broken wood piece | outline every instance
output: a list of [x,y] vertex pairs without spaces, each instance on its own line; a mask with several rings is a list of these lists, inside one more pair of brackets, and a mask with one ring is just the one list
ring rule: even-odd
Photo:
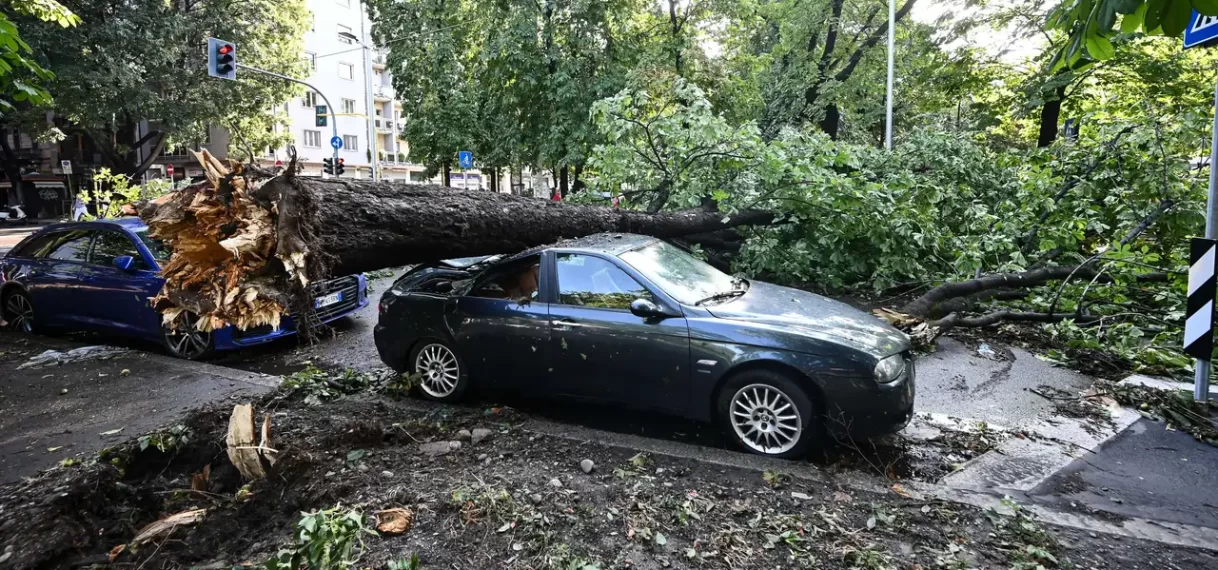
[[[246,480],[254,480],[266,477],[270,462],[266,455],[268,450],[258,445],[255,439],[255,430],[252,406],[248,404],[239,404],[234,407],[230,420],[228,432],[226,438],[227,453],[231,461]],[[264,434],[269,434],[269,417],[264,424]]]
[[408,530],[412,522],[413,514],[410,510],[402,508],[390,508],[392,509],[383,510],[376,513],[377,523],[376,527],[379,532],[392,535],[401,534]]
[[[129,544],[134,548],[163,536],[166,536],[180,526],[186,526],[196,524],[201,521],[208,509],[195,509],[177,513],[151,523],[143,528]],[[121,551],[117,546],[115,550]]]
[[193,474],[191,480],[191,489],[194,491],[207,491],[210,478],[210,464],[206,464],[201,472],[202,473]]

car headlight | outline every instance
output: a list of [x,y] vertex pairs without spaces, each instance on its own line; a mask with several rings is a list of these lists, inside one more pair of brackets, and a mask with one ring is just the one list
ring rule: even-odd
[[874,370],[874,376],[879,383],[890,383],[899,379],[903,374],[905,367],[904,357],[900,353],[883,359],[878,362]]

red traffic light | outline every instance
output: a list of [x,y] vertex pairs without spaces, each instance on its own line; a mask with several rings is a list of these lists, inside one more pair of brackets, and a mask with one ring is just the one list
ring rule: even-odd
[[345,159],[343,158],[339,158],[337,164],[341,165],[345,164]]
[[224,44],[217,48],[218,54],[223,55],[227,55],[233,52],[234,47],[230,44]]

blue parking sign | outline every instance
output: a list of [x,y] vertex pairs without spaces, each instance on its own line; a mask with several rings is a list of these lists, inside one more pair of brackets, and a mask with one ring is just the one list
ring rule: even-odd
[[459,167],[463,169],[473,169],[473,159],[472,152],[468,151],[459,151]]
[[1218,16],[1206,16],[1194,11],[1184,33],[1184,48],[1189,48],[1198,46],[1218,37]]

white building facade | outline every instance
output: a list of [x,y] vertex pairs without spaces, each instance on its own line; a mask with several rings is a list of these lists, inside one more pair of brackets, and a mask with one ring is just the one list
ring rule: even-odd
[[[333,156],[331,141],[335,131],[330,125],[316,126],[316,106],[325,104],[327,97],[336,115],[337,135],[344,143],[338,153],[345,166],[344,178],[372,178],[372,161],[376,161],[379,179],[419,183],[439,183],[439,176],[426,178],[424,166],[407,162],[408,146],[400,137],[404,129],[400,102],[396,100],[383,52],[363,49],[364,42],[371,46],[371,23],[361,0],[309,0],[308,6],[312,13],[312,27],[305,33],[303,58],[309,63],[310,75],[304,80],[315,87],[324,97],[313,91],[292,99],[285,106],[290,134],[305,175],[322,175],[323,159]],[[453,187],[488,188],[488,184],[478,171],[472,171],[467,181],[454,172],[451,182]],[[268,149],[262,161],[267,166],[279,161],[286,164],[288,158],[285,148]]]

